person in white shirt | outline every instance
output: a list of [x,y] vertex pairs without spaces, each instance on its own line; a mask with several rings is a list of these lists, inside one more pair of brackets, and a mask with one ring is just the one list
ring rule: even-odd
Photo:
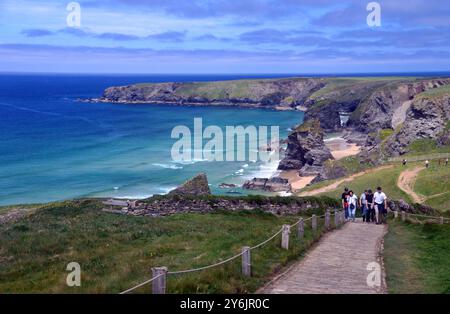
[[375,212],[376,220],[376,224],[380,224],[385,221],[384,220],[385,217],[387,213],[387,197],[385,193],[383,192],[381,187],[378,187],[376,192],[375,192],[373,197]]
[[348,208],[349,214],[349,220],[355,221],[355,216],[358,198],[350,189],[349,194],[347,197]]

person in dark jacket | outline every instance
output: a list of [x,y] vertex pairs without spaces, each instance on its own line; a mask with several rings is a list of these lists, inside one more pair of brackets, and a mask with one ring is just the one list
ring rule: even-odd
[[373,196],[373,191],[370,189],[369,189],[366,196],[367,209],[366,214],[367,214],[366,219],[366,223],[375,222],[375,213],[373,201],[374,197]]
[[347,192],[349,191],[347,187],[345,187],[344,192],[343,192],[341,197],[342,203],[342,207],[344,211],[345,219],[347,220],[349,216],[348,207],[348,201],[347,201],[349,193]]

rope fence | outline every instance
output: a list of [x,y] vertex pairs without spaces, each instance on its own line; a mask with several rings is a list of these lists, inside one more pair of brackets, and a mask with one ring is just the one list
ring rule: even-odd
[[[441,224],[450,223],[450,218],[448,218],[441,216],[434,216],[418,214],[410,213],[403,211],[400,212],[401,218],[401,220],[404,222],[411,217],[424,218],[429,219],[438,220],[440,225]],[[399,212],[400,211],[393,211],[394,215],[394,219],[398,218]]]
[[292,227],[297,227],[297,238],[300,239],[304,238],[305,223],[311,221],[311,228],[314,233],[316,233],[318,229],[318,219],[324,218],[324,223],[325,231],[331,230],[331,216],[335,216],[334,224],[336,228],[345,223],[344,212],[342,211],[334,210],[333,214],[328,208],[325,214],[320,216],[313,215],[308,218],[301,218],[291,225],[285,224],[274,234],[265,240],[251,247],[247,246],[242,247],[241,252],[231,257],[219,262],[205,266],[191,269],[176,271],[168,271],[167,267],[152,267],[152,278],[143,282],[124,291],[120,292],[120,294],[126,294],[131,292],[152,282],[152,294],[164,294],[166,290],[167,275],[176,275],[197,272],[217,267],[223,265],[239,258],[240,256],[242,259],[242,274],[247,277],[251,277],[251,251],[259,248],[270,242],[281,234],[281,248],[289,251],[289,240]]

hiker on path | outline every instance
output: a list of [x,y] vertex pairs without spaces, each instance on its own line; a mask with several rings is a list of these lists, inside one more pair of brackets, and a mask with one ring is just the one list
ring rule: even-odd
[[356,209],[358,201],[358,197],[354,194],[352,190],[350,190],[348,195],[347,198],[348,208],[349,216],[349,220],[353,221],[354,223],[355,219]]
[[387,212],[387,198],[385,193],[383,192],[381,187],[377,187],[377,191],[374,194],[374,203],[376,220],[376,224],[380,224],[384,222]]
[[445,166],[449,165],[448,164],[449,159],[447,157],[445,161]]
[[342,205],[344,212],[345,218],[347,221],[348,217],[348,204],[347,199],[349,192],[348,194],[348,189],[349,188],[345,187],[344,192],[343,192],[341,197],[342,201]]
[[407,162],[407,160],[405,159],[403,159],[402,164],[404,166],[406,166]]
[[426,168],[430,167],[429,166],[429,161],[427,160],[426,159],[425,164]]
[[367,208],[368,206],[366,221],[367,223],[374,222],[375,222],[375,218],[374,203],[373,204],[374,197],[373,192],[370,188],[366,196]]
[[365,190],[361,195],[359,200],[359,204],[362,212],[363,222],[367,221],[366,220],[367,212],[368,210],[366,196],[368,192],[368,190]]

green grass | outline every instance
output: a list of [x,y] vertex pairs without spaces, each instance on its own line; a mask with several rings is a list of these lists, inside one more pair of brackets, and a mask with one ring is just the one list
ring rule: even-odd
[[437,209],[444,211],[450,211],[450,166],[439,165],[437,161],[432,161],[430,167],[420,172],[415,183],[414,189],[417,193],[425,196],[428,198],[425,203]]
[[31,210],[39,207],[42,205],[34,204],[26,204],[24,205],[16,205],[0,206],[0,215],[8,212],[15,209],[29,209]]
[[408,153],[400,157],[400,159],[407,158],[414,158],[418,157],[422,160],[428,159],[432,159],[434,154],[446,154],[450,153],[450,145],[439,146],[435,140],[429,139],[418,139],[411,143],[408,147]]
[[[207,214],[180,214],[164,217],[135,217],[101,212],[99,201],[85,200],[50,204],[40,209],[34,214],[14,223],[0,226],[0,293],[48,292],[53,293],[119,293],[151,277],[150,267],[166,266],[172,271],[204,266],[214,263],[239,253],[243,245],[252,246],[266,239],[278,230],[283,224],[295,222],[298,218],[294,216],[279,217],[258,211],[218,212]],[[240,275],[240,259],[214,269],[186,275],[173,275],[168,277],[168,293],[243,293],[255,291],[274,273],[301,255],[304,249],[312,244],[320,234],[313,235],[308,227],[304,241],[296,241],[294,229],[291,238],[292,249],[288,251],[279,248],[279,238],[252,252],[253,276],[245,279]],[[80,263],[82,274],[82,287],[68,288],[64,282],[68,273],[64,268],[71,261]],[[149,284],[135,292],[148,293],[151,289]]]
[[348,174],[351,174],[363,171],[373,166],[367,163],[362,163],[360,162],[358,157],[356,156],[349,156],[336,161],[336,164],[341,166],[345,168]]
[[251,98],[260,93],[255,90],[261,90],[264,84],[276,81],[289,80],[303,80],[306,78],[282,78],[280,79],[254,79],[232,80],[226,81],[204,82],[185,83],[179,87],[176,91],[177,94],[185,97],[198,96],[210,99],[223,99],[234,98],[238,99],[243,98]]
[[362,86],[367,85],[371,85],[374,83],[389,83],[394,82],[409,81],[419,79],[415,77],[397,77],[394,76],[390,77],[345,77],[327,78],[327,85],[323,88],[317,91],[310,96],[310,99],[316,99],[324,96],[329,93],[343,89],[351,89],[358,85]]
[[435,141],[431,139],[419,139],[412,142],[408,147],[410,155],[411,154],[424,153],[424,152],[428,153],[435,152],[438,147],[436,141]]
[[449,225],[426,224],[411,224],[391,221],[389,224],[389,231],[385,238],[384,245],[384,259],[386,271],[387,283],[389,293],[450,293],[450,269],[449,265],[450,257],[450,229]]
[[389,137],[394,133],[394,130],[390,129],[384,129],[380,130],[378,135],[381,140],[382,141],[386,140]]
[[[225,99],[234,98],[238,99],[247,98],[251,98],[261,93],[262,84],[267,83],[279,82],[285,80],[305,80],[309,77],[285,77],[287,78],[267,79],[248,79],[206,82],[186,82],[177,88],[176,94],[187,97],[204,97],[210,99]],[[338,77],[336,78],[323,78],[326,86],[311,95],[310,99],[316,99],[328,93],[336,91],[343,88],[352,89],[354,84],[358,84],[363,87],[365,86],[388,83],[392,82],[409,81],[417,79],[412,77],[408,78],[400,77]],[[155,83],[141,83],[134,86],[143,87],[155,85]],[[284,100],[288,103],[292,101],[288,98]],[[278,91],[275,89],[272,91],[268,90],[267,93]]]
[[[344,188],[347,187],[359,195],[366,189],[370,188],[374,191],[379,185],[390,199],[402,199],[408,202],[411,200],[408,195],[398,188],[397,181],[399,174],[405,169],[399,166],[395,166],[392,168],[384,169],[361,176],[356,178],[350,182],[346,182],[341,184],[334,190],[321,194],[334,198],[340,198]],[[312,185],[309,189],[313,189],[316,187]]]
[[423,92],[416,96],[418,98],[430,98],[441,97],[446,95],[450,95],[450,85],[445,85],[440,87],[431,89],[427,91]]

